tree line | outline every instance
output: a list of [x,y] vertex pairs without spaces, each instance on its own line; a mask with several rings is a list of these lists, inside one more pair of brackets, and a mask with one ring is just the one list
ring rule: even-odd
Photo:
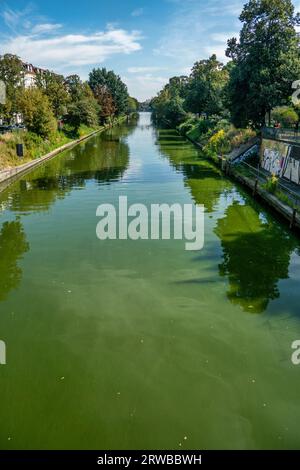
[[167,121],[172,128],[182,123],[192,114],[207,120],[228,120],[238,128],[250,127],[258,129],[265,125],[266,119],[268,124],[271,124],[272,114],[285,123],[294,123],[299,120],[298,107],[292,105],[292,83],[300,78],[300,59],[299,36],[295,28],[300,25],[300,14],[296,13],[291,0],[250,0],[245,5],[239,18],[242,23],[239,39],[233,38],[228,40],[226,52],[229,62],[225,65],[218,61],[215,54],[208,58],[195,63],[189,76],[172,77],[168,83],[150,103],[157,119]]
[[34,86],[24,87],[24,67],[20,58],[11,54],[0,55],[0,78],[6,85],[6,104],[0,104],[0,117],[9,124],[18,113],[23,116],[24,123],[29,131],[46,138],[56,131],[58,120],[70,126],[76,131],[82,125],[93,127],[112,122],[115,118],[125,114],[129,114],[136,111],[138,107],[137,100],[129,96],[127,88],[119,76],[105,68],[99,68],[91,70],[88,81],[82,81],[78,75],[63,76],[49,71],[43,71],[36,73]]

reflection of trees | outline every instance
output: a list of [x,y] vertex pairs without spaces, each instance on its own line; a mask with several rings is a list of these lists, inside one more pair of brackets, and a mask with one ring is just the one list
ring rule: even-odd
[[191,190],[191,194],[194,200],[198,204],[203,204],[208,212],[212,212],[214,206],[218,200],[222,192],[229,187],[229,182],[224,178],[219,170],[211,163],[202,157],[198,149],[188,142],[174,131],[170,130],[159,130],[157,133],[157,141],[161,153],[168,158],[171,164],[177,171],[181,171],[185,178],[185,185]]
[[74,188],[84,188],[87,181],[93,180],[98,183],[108,183],[118,180],[123,174],[127,168],[129,160],[129,149],[125,139],[136,128],[136,121],[132,121],[127,125],[121,125],[111,129],[88,140],[83,144],[77,146],[52,160],[31,173],[24,179],[15,184],[15,190],[7,192],[7,198],[5,202],[5,193],[2,197],[2,201],[7,204],[11,209],[24,211],[33,210],[46,210],[58,198],[63,198]]
[[0,301],[4,300],[9,291],[17,287],[21,281],[22,271],[18,266],[18,261],[25,252],[29,250],[29,245],[27,242],[23,227],[19,219],[14,221],[3,223],[0,233]]
[[288,270],[291,252],[297,247],[297,243],[293,235],[286,233],[279,224],[271,220],[264,222],[260,220],[257,212],[250,206],[234,203],[225,212],[226,216],[219,220],[215,232],[220,238],[223,251],[224,262],[219,266],[220,276],[228,276],[229,284],[228,297],[231,302],[241,305],[245,311],[260,313],[266,309],[269,301],[279,297],[278,280],[288,278]]

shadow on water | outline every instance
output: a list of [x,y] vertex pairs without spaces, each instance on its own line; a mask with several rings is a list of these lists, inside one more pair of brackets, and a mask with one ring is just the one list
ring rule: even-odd
[[29,247],[23,227],[19,219],[14,220],[16,221],[4,222],[1,228],[0,235],[0,302],[6,299],[7,295],[12,289],[16,289],[20,283],[22,278],[22,271],[18,264],[18,262],[22,257],[25,252],[29,251]]
[[299,245],[297,239],[286,231],[272,216],[267,216],[266,221],[261,221],[256,210],[251,206],[235,203],[226,209],[224,218],[218,220],[215,232],[220,239],[223,252],[223,261],[219,266],[219,272],[221,276],[227,276],[229,283],[229,289],[226,295],[230,301],[243,307],[244,311],[256,313],[261,313],[265,311],[270,300],[280,298],[280,292],[278,286],[278,280],[289,278],[289,267],[291,254]]
[[[175,170],[183,174],[185,186],[190,190],[192,197],[196,204],[204,204],[205,210],[209,213],[213,212],[214,208],[220,197],[231,185],[223,176],[221,172],[210,162],[202,158],[200,158],[201,154],[199,150],[180,136],[176,135],[174,136],[171,130],[159,130],[157,136],[157,143],[159,146],[161,154],[168,158],[171,164]],[[177,141],[176,146],[171,144],[175,137]]]
[[[229,286],[226,294],[229,301],[240,306],[245,312],[254,313],[263,313],[267,308],[270,300],[278,299],[280,295],[278,284],[280,280],[288,278],[291,254],[300,247],[299,241],[293,234],[289,233],[281,223],[265,211],[261,210],[260,206],[241,190],[238,194],[244,203],[234,201],[228,207],[224,206],[223,217],[217,219],[214,232],[219,238],[222,250],[222,260],[217,267],[220,278],[228,278]],[[202,157],[200,152],[180,137],[173,135],[174,131],[164,129],[157,132],[157,142],[161,153],[169,159],[173,167],[184,175],[185,186],[188,187],[196,204],[203,204],[207,213],[216,214],[215,208],[222,196],[232,193],[233,187],[230,181],[224,178],[219,169]],[[212,278],[202,279],[189,279],[179,283],[203,286],[219,282],[212,272]],[[209,258],[212,262],[216,260],[216,254],[202,254],[195,259],[200,263],[204,263]],[[172,145],[177,140],[177,147]]]

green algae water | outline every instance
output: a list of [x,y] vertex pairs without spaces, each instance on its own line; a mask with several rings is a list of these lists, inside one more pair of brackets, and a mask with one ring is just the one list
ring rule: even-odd
[[[0,338],[6,345],[6,365],[0,365],[0,449],[300,449],[300,366],[293,365],[291,344],[300,338],[300,242],[275,216],[226,178],[191,145],[173,131],[156,129],[151,123],[149,113],[141,113],[138,120],[98,135],[59,156],[16,182],[0,194]],[[96,236],[96,206],[105,203],[117,204],[122,194],[131,203],[205,204],[205,245],[200,252],[187,252],[181,240],[98,240]]]

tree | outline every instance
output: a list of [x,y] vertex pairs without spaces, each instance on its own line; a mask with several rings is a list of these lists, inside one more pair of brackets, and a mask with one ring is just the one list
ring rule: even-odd
[[291,128],[295,126],[299,121],[299,117],[297,113],[293,108],[287,106],[283,106],[281,107],[277,107],[273,109],[271,115],[273,120],[277,121],[278,122],[284,127]]
[[94,92],[95,99],[96,99],[100,108],[100,120],[102,124],[103,124],[108,121],[115,115],[116,111],[116,106],[115,106],[113,98],[108,89],[105,85],[101,86],[99,85],[95,87]]
[[291,93],[291,85],[294,80],[299,79],[300,69],[299,42],[295,27],[300,24],[299,14],[294,15],[294,7],[291,0],[250,0],[244,7],[240,19],[243,24],[239,40],[233,38],[229,40],[226,55],[232,58],[235,66],[231,72],[228,90],[229,105],[234,124],[238,126],[244,126],[249,123],[260,128],[264,123],[266,113],[270,114],[272,108],[286,103]]
[[183,107],[184,99],[177,94],[173,93],[174,91],[169,83],[163,89],[151,102],[151,106],[155,114],[156,120],[167,123],[171,127],[175,127],[181,123],[186,117],[186,113]]
[[99,124],[100,108],[95,98],[91,89],[88,84],[81,81],[80,77],[75,75],[67,77],[65,83],[70,96],[70,102],[68,106],[67,114],[64,119],[77,130],[78,130],[81,124],[91,127],[95,127]]
[[46,71],[37,74],[35,80],[38,87],[42,89],[45,94],[48,98],[52,108],[54,115],[58,118],[67,113],[67,105],[70,99],[67,90],[64,78],[63,76],[52,73],[48,71]]
[[78,130],[81,124],[86,125],[90,127],[96,127],[99,123],[97,110],[96,103],[91,100],[84,98],[74,103],[71,103],[68,109],[68,113],[66,117],[66,121],[73,127]]
[[57,123],[53,113],[47,96],[38,88],[33,88],[23,89],[18,93],[18,106],[23,116],[24,122],[28,130],[44,138],[48,138],[57,128]]
[[67,77],[66,76],[65,82],[66,88],[70,96],[70,101],[75,102],[83,98],[84,91],[83,87],[83,83],[78,75],[74,74]]
[[228,69],[219,61],[214,53],[208,60],[202,60],[195,63],[188,81],[186,93],[185,107],[190,111],[199,114],[204,113],[209,116],[214,115],[221,115],[224,110],[224,90],[229,78]]
[[127,112],[128,114],[135,113],[137,112],[139,105],[138,100],[134,98],[129,96],[127,100]]
[[116,114],[119,115],[126,113],[127,107],[128,93],[127,86],[122,82],[121,78],[112,71],[107,71],[105,67],[101,69],[93,69],[89,76],[89,84],[94,94],[97,92],[98,87],[106,87],[106,89],[110,94],[114,103],[116,110]]
[[22,87],[23,83],[24,74],[22,61],[15,55],[10,54],[6,54],[0,57],[0,79],[5,83],[6,87],[6,104],[0,104],[0,112],[4,117],[10,121],[12,114],[18,112],[17,101],[17,94],[18,90]]

